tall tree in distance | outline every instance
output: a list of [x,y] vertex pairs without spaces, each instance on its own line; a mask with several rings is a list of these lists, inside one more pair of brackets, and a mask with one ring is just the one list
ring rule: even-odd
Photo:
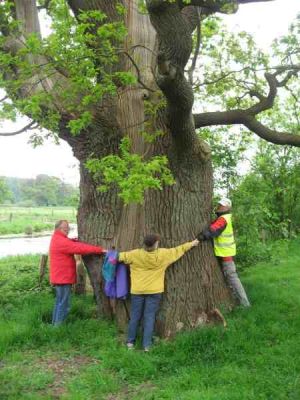
[[60,179],[56,177],[52,177],[44,174],[38,174],[35,179],[28,179],[12,177],[2,178],[5,184],[11,193],[10,200],[14,203],[23,206],[70,206],[77,207],[78,203],[78,188],[64,182]]
[[0,178],[0,202],[1,204],[5,202],[5,201],[9,201],[12,200],[13,196],[11,191],[8,186],[5,180],[5,178]]
[[[293,84],[299,71],[299,50],[294,32],[286,43],[282,43],[286,51],[279,64],[268,66],[264,58],[253,66],[251,59],[241,71],[228,71],[229,67],[237,64],[228,62],[217,77],[204,70],[210,43],[216,60],[219,55],[214,42],[217,32],[207,24],[215,13],[235,13],[239,6],[248,3],[257,3],[262,0],[67,0],[14,0],[0,2],[1,52],[1,84],[10,100],[2,99],[2,114],[14,117],[17,110],[31,119],[25,129],[41,126],[69,143],[80,163],[80,203],[78,217],[80,239],[107,247],[114,245],[121,250],[140,246],[144,233],[157,232],[161,234],[163,246],[169,247],[191,239],[209,222],[211,213],[213,184],[210,148],[197,129],[218,125],[242,124],[265,140],[278,144],[300,145],[300,137],[291,132],[279,131],[266,125],[267,118],[259,119],[259,115],[271,110],[279,88]],[[174,334],[179,327],[191,328],[205,322],[209,311],[217,305],[230,303],[231,299],[209,243],[203,243],[168,271],[166,293],[159,317],[160,332],[166,336]],[[105,311],[100,292],[99,259],[90,256],[86,261],[100,312]],[[221,107],[226,106],[225,110],[193,114],[194,97],[193,84],[197,86],[199,100],[204,93],[208,105],[218,95],[221,100],[215,104]],[[40,31],[40,15],[46,13],[52,21],[52,33],[42,39]],[[204,81],[195,83],[196,58],[203,64]],[[221,82],[223,87],[221,96],[212,89]],[[264,78],[255,78],[255,71],[264,69]],[[205,25],[207,30],[204,43],[200,35]],[[234,72],[245,76],[242,84]],[[120,306],[117,312],[121,321],[123,310]],[[33,140],[40,143],[41,137],[34,134]],[[195,44],[194,59],[188,65]]]

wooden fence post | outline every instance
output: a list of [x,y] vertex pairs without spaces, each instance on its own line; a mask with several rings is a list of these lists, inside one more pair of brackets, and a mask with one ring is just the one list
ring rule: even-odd
[[45,275],[47,267],[48,256],[47,254],[43,254],[41,257],[40,261],[39,272],[39,284],[40,286]]

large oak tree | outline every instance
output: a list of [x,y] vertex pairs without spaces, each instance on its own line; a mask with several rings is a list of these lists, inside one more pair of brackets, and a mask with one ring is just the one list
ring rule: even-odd
[[[266,69],[267,94],[260,85],[248,87],[248,103],[240,102],[224,110],[193,114],[194,95],[193,85],[196,62],[204,64],[205,58],[201,58],[201,27],[213,14],[237,12],[240,5],[258,2],[262,0],[84,0],[43,0],[0,1],[1,57],[1,85],[7,94],[2,100],[2,114],[13,117],[16,109],[31,119],[25,129],[41,126],[69,143],[80,163],[80,203],[78,215],[79,236],[83,240],[108,247],[113,245],[122,250],[140,246],[145,232],[157,232],[161,234],[161,245],[169,247],[191,239],[207,224],[211,217],[213,184],[210,148],[201,136],[201,128],[222,125],[241,124],[262,138],[276,144],[300,145],[300,137],[291,132],[281,132],[268,127],[259,120],[259,114],[272,108],[278,89],[296,76],[299,70],[292,51],[282,65]],[[162,334],[168,336],[183,328],[190,328],[205,323],[210,310],[221,304],[228,305],[232,301],[218,266],[210,243],[202,243],[167,271],[166,292],[159,316],[159,329]],[[107,305],[101,295],[99,261],[96,257],[87,257],[86,262],[100,311],[107,312]],[[52,33],[46,37],[41,37],[40,20],[44,21],[47,13],[52,21]],[[228,71],[208,84],[216,83],[231,76]],[[120,320],[126,316],[122,304],[116,308]],[[224,96],[232,89],[224,84]],[[34,135],[33,140],[39,142],[41,137]],[[247,74],[252,70],[250,59]],[[194,59],[189,64],[194,47]]]

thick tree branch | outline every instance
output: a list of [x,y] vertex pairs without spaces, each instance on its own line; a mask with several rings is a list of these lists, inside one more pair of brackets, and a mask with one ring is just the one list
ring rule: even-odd
[[[191,5],[205,8],[211,12],[218,12],[227,14],[229,13],[233,13],[237,11],[240,4],[254,3],[274,1],[275,0],[191,0],[188,5],[190,6]],[[187,4],[181,0],[178,0],[182,7],[188,6],[187,5]]]
[[182,13],[177,4],[162,2],[163,7],[157,13],[157,9],[153,6],[154,0],[146,0],[147,7],[150,14],[150,20],[158,35],[159,45],[159,53],[163,53],[165,59],[182,68],[185,66],[189,59],[192,49],[192,32],[190,29],[190,24]]
[[262,95],[262,94],[255,90],[250,90],[248,94],[252,97],[256,97],[260,102],[263,102],[265,100],[265,96]]
[[105,13],[109,21],[113,21],[120,20],[120,15],[118,14],[116,5],[121,2],[118,0],[67,0],[68,5],[74,14],[76,18],[77,18],[81,11],[89,11],[100,10]]
[[159,47],[157,61],[157,83],[167,99],[167,112],[168,124],[174,140],[178,148],[185,149],[192,148],[197,140],[192,115],[192,109],[194,98],[192,88],[186,79],[184,73],[184,69],[190,57],[192,49],[192,39],[191,20],[195,10],[190,9],[191,15],[183,14],[178,4],[151,0],[146,0],[151,22],[157,32]]
[[287,67],[278,67],[276,72],[272,73],[265,73],[265,77],[268,83],[269,87],[269,92],[267,97],[261,95],[261,94],[254,91],[250,91],[250,95],[256,96],[261,101],[248,109],[247,112],[252,115],[256,115],[261,112],[272,108],[277,94],[277,89],[286,85],[291,77],[296,76],[300,70],[300,66],[292,66],[292,70],[288,71],[284,79],[279,82],[276,77],[287,70]]
[[243,124],[250,130],[258,135],[258,136],[267,141],[279,145],[289,145],[293,146],[300,147],[300,135],[295,135],[285,132],[279,132],[271,129],[265,126],[260,122],[253,117],[247,115],[245,119]]
[[197,29],[197,37],[195,49],[192,61],[191,66],[188,72],[189,80],[189,82],[192,86],[193,84],[193,75],[196,65],[197,59],[199,54],[201,42],[201,26],[200,22],[201,12],[201,8],[198,8],[197,11],[198,20]]
[[196,29],[199,24],[199,18],[201,14],[201,19],[208,15],[207,14],[206,9],[200,7],[190,6],[189,7],[185,7],[181,10],[181,14],[183,15],[187,22],[189,26],[189,30],[192,32]]
[[[180,145],[188,145],[193,143],[195,135],[195,129],[192,116],[192,108],[194,99],[191,86],[184,77],[184,68],[190,56],[192,49],[192,33],[196,26],[195,21],[195,17],[198,13],[198,25],[200,17],[198,11],[199,7],[203,7],[203,17],[201,12],[203,18],[209,13],[218,11],[223,12],[232,12],[237,10],[239,4],[243,4],[247,2],[257,2],[257,0],[238,1],[196,0],[192,0],[188,4],[180,0],[176,2],[168,2],[161,0],[146,0],[146,4],[150,15],[151,22],[157,32],[159,45],[159,53],[157,61],[158,67],[158,77],[157,81],[158,85],[163,92],[167,100],[169,125],[175,141],[179,141]],[[258,105],[253,106],[253,114],[260,109],[266,108],[272,100],[273,93],[271,92],[266,100],[262,98]]]
[[255,115],[261,112],[271,108],[273,107],[274,102],[277,92],[277,82],[275,74],[265,73],[265,77],[269,85],[269,92],[267,97],[265,97],[256,93],[254,94],[260,99],[259,103],[258,103],[251,107],[247,110],[249,114]]
[[[283,79],[279,82],[278,80],[277,83],[277,87],[285,87],[290,79],[294,76],[297,76],[298,72],[299,71],[289,71],[284,79]],[[300,71],[300,68],[299,69]]]
[[274,0],[238,0],[238,3],[241,4],[254,3],[265,2],[276,1]]
[[225,111],[207,112],[196,114],[194,114],[194,118],[195,124],[196,129],[208,126],[220,125],[224,125],[243,124],[246,113],[244,110],[235,110]]
[[300,135],[295,135],[285,132],[279,132],[271,129],[263,125],[261,122],[257,121],[255,117],[244,110],[231,110],[233,111],[217,112],[211,112],[198,114],[194,115],[195,124],[196,128],[217,125],[228,125],[241,124],[245,126],[250,130],[266,141],[276,144],[283,145],[289,145],[293,146],[300,147]]
[[[264,96],[260,93],[254,90],[250,91],[249,94],[258,98],[259,102],[244,110],[240,109],[221,112],[210,112],[194,115],[195,125],[197,129],[205,126],[242,124],[262,138],[275,144],[285,144],[295,146],[300,146],[300,136],[284,132],[278,132],[267,127],[256,119],[257,114],[272,108],[277,94],[278,87],[285,86],[292,77],[297,75],[300,71],[300,65],[290,65],[288,66],[277,66],[274,73],[264,73],[269,86],[269,92],[267,96]],[[287,72],[285,77],[280,81],[277,80],[277,75]]]

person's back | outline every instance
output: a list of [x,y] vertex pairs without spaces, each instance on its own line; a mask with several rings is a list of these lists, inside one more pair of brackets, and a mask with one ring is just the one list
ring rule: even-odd
[[136,294],[143,294],[160,293],[164,291],[164,284],[165,270],[182,256],[187,251],[193,246],[193,242],[188,242],[177,247],[168,249],[166,248],[157,248],[150,251],[142,248],[133,250],[128,252],[121,252],[119,256],[119,260],[130,266],[131,278],[131,293]]
[[200,243],[197,239],[192,241],[170,249],[158,248],[159,236],[155,234],[149,234],[144,239],[144,248],[134,250],[126,252],[119,253],[119,261],[129,265],[131,274],[131,313],[128,331],[127,346],[130,350],[133,348],[136,338],[137,330],[139,322],[142,317],[144,322],[143,345],[146,352],[151,345],[156,313],[164,290],[164,283],[165,271],[167,267],[179,259],[187,251]]

